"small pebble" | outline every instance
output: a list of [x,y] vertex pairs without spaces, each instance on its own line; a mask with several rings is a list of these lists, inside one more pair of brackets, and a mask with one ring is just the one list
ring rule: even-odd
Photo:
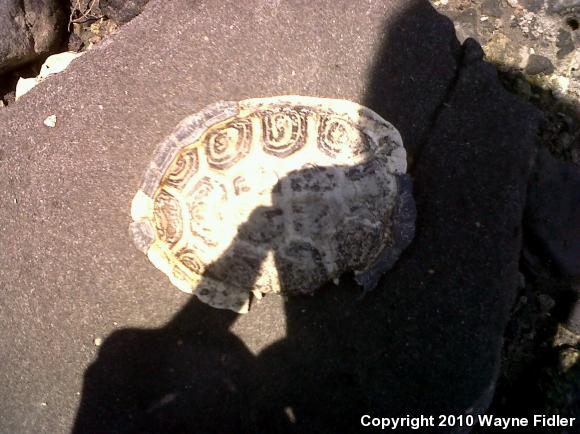
[[296,417],[294,411],[292,407],[289,406],[284,408],[284,411],[288,419],[291,423],[296,423]]
[[527,65],[525,70],[527,74],[531,75],[544,74],[549,74],[553,73],[555,69],[553,64],[547,57],[535,54],[531,54],[528,59]]
[[51,128],[54,127],[55,127],[57,118],[56,119],[56,115],[50,115],[43,121],[44,125]]
[[102,345],[103,341],[103,339],[99,337],[95,338],[93,342],[94,342],[94,345],[98,347]]
[[555,76],[553,80],[552,94],[557,98],[562,98],[566,96],[570,83],[570,79],[566,77],[562,76]]
[[567,348],[563,349],[559,355],[560,362],[560,366],[563,372],[565,372],[575,367],[580,360],[580,351],[573,348]]
[[538,295],[538,299],[540,306],[540,308],[542,312],[547,313],[551,311],[554,307],[556,303],[554,299],[548,295],[546,294],[540,294]]

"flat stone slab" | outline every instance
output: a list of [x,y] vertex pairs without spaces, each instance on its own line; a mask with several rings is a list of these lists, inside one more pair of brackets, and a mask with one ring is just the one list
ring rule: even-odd
[[[369,2],[364,5],[349,1],[294,2],[272,1],[190,3],[185,0],[171,2],[153,1],[118,33],[27,94],[20,102],[0,112],[0,204],[0,351],[3,369],[0,374],[0,432],[118,432],[318,432],[359,430],[362,414],[384,417],[412,414],[455,414],[483,412],[493,393],[503,331],[516,290],[523,206],[536,126],[536,112],[501,89],[493,68],[482,61],[478,46],[459,47],[451,23],[424,1]],[[378,288],[361,299],[351,283],[326,288],[311,298],[267,297],[242,319],[234,313],[212,309],[177,291],[133,245],[128,232],[130,202],[156,145],[182,118],[213,102],[285,94],[351,99],[374,110],[397,127],[411,156],[418,215],[416,239]],[[55,114],[56,126],[48,129],[42,121]]]

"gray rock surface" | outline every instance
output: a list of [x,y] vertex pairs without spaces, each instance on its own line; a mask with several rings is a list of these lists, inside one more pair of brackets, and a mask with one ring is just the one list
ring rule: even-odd
[[558,38],[556,44],[558,49],[557,54],[557,58],[561,59],[571,53],[575,50],[575,46],[570,32],[561,28],[558,33]]
[[[372,1],[362,6],[349,0],[310,2],[233,1],[197,3],[158,0],[104,43],[0,113],[0,189],[0,244],[7,247],[0,250],[0,352],[3,366],[0,379],[0,431],[13,433],[74,432],[358,432],[362,413],[383,416],[478,413],[485,409],[493,394],[503,333],[517,286],[523,207],[537,121],[535,110],[502,90],[493,67],[483,62],[481,50],[470,39],[462,49],[455,38],[452,24],[425,1]],[[418,218],[416,239],[378,288],[360,300],[349,282],[307,298],[268,297],[241,319],[231,312],[214,310],[176,291],[133,245],[127,232],[130,202],[156,145],[182,118],[213,102],[279,94],[299,94],[350,99],[374,109],[398,128],[413,159]],[[54,129],[41,124],[52,113],[59,119]],[[86,86],[87,76],[96,86]]]
[[485,0],[481,6],[481,10],[483,14],[496,18],[501,18],[503,14],[502,4],[501,0]]
[[50,53],[61,41],[67,24],[65,11],[63,3],[57,0],[5,0],[0,3],[0,74]]
[[552,0],[547,2],[549,6],[548,8],[550,12],[553,12],[561,14],[566,14],[574,12],[580,11],[580,0]]
[[533,12],[537,12],[541,10],[541,9],[544,5],[544,0],[519,0],[518,3],[520,4],[529,11]]

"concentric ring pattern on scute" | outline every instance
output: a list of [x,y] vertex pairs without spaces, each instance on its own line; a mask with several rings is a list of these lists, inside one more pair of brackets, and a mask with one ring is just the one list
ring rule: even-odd
[[282,109],[259,112],[259,116],[262,120],[263,149],[266,153],[280,157],[287,157],[305,146],[306,142],[306,124],[309,111],[305,108],[280,108]]
[[208,132],[204,141],[205,152],[209,166],[212,168],[224,170],[229,168],[248,154],[251,145],[252,135],[252,124],[251,119],[241,119],[230,122],[219,129]]

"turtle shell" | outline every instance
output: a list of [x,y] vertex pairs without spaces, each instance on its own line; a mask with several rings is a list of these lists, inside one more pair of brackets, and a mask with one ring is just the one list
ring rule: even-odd
[[367,289],[374,287],[382,273],[391,267],[413,237],[415,214],[410,182],[406,173],[406,153],[398,130],[371,110],[351,101],[298,96],[280,96],[214,104],[182,121],[171,135],[159,145],[145,174],[143,183],[133,199],[131,211],[133,222],[130,227],[136,246],[180,289],[215,307],[247,313],[252,294],[257,297],[269,292],[310,293],[345,272],[354,270],[357,280]]

